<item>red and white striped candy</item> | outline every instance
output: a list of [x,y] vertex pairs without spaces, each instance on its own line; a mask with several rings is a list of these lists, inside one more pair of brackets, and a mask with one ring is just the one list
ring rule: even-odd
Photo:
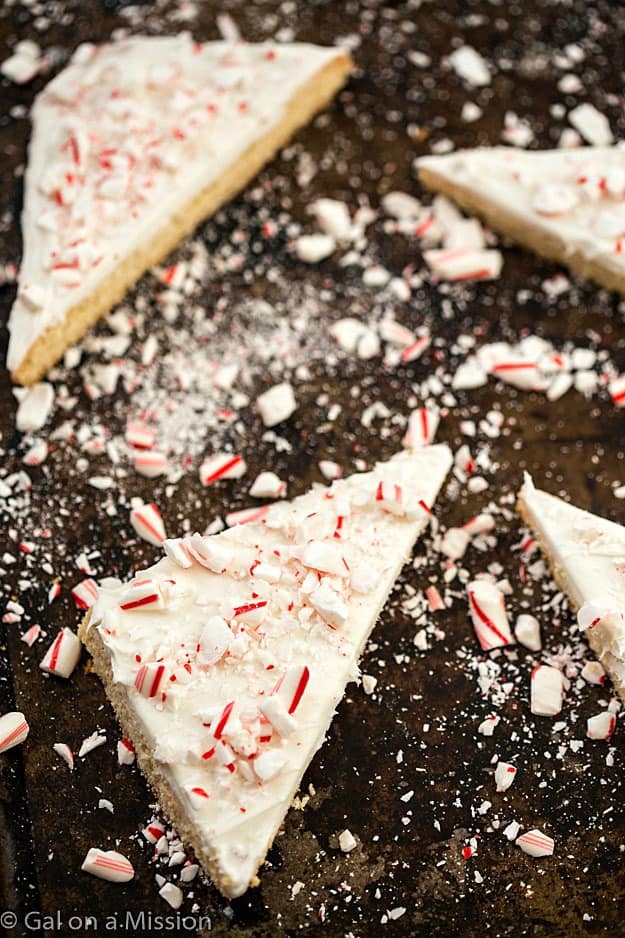
[[152,698],[156,696],[162,691],[165,680],[165,665],[157,662],[150,662],[140,666],[135,676],[134,685],[140,694],[147,698]]
[[221,616],[212,616],[207,621],[201,633],[197,655],[197,661],[201,668],[210,666],[218,662],[226,653],[234,640],[234,636],[226,621]]
[[234,616],[238,622],[255,630],[264,620],[268,611],[268,602],[265,600],[254,601],[242,604],[234,609]]
[[0,753],[5,752],[18,745],[24,742],[28,735],[29,731],[29,726],[24,716],[21,712],[9,712],[0,717]]
[[36,624],[29,628],[26,632],[21,635],[21,640],[26,643],[28,647],[32,647],[32,646],[38,638],[42,631],[41,626]]
[[57,582],[53,583],[48,592],[48,603],[50,604],[60,595],[61,591],[61,584]]
[[80,658],[81,652],[81,644],[76,634],[67,627],[60,631],[52,644],[48,649],[40,664],[40,669],[47,673],[66,679],[70,677]]
[[219,454],[203,461],[201,465],[199,474],[200,480],[205,487],[221,479],[237,479],[242,477],[248,469],[245,461],[242,456],[230,454]]
[[531,677],[531,712],[536,715],[545,716],[555,716],[561,712],[563,699],[563,678],[560,670],[551,666],[539,665],[532,670]]
[[403,440],[402,445],[406,448],[415,448],[429,445],[434,439],[439,423],[439,416],[438,411],[430,408],[420,408],[415,410],[409,415],[408,428]]
[[608,389],[613,402],[618,408],[625,406],[625,374],[609,382]]
[[306,666],[293,666],[286,671],[275,686],[271,694],[277,694],[281,699],[285,705],[289,715],[293,714],[296,710],[307,687],[310,677],[310,669]]
[[132,509],[130,513],[130,521],[133,528],[139,537],[151,544],[159,546],[166,540],[166,532],[161,514],[156,504],[152,503],[148,503]]
[[279,735],[284,738],[292,734],[297,729],[297,723],[294,718],[290,715],[286,705],[278,695],[273,695],[259,705],[259,709]]
[[413,343],[402,350],[400,358],[403,363],[409,363],[419,359],[431,344],[431,337],[428,333],[416,339]]
[[74,757],[71,749],[66,743],[55,743],[53,746],[53,751],[63,759],[71,771],[74,767]]
[[385,318],[380,321],[378,329],[381,339],[390,344],[403,348],[409,348],[414,345],[417,340],[415,335],[411,330],[390,318]]
[[156,435],[154,431],[141,422],[131,422],[126,425],[125,438],[127,443],[131,446],[137,449],[151,449],[155,443]]
[[71,590],[71,594],[78,609],[86,610],[92,607],[96,601],[98,596],[98,587],[96,582],[91,578],[87,578],[80,582]]
[[540,650],[542,646],[539,621],[533,616],[528,614],[520,614],[517,618],[514,630],[514,635],[518,642],[530,650],[536,652]]
[[505,792],[512,784],[515,778],[517,770],[514,766],[508,763],[500,761],[497,765],[495,771],[495,777],[496,789],[498,793]]
[[104,851],[98,848],[90,848],[80,869],[104,880],[117,883],[129,882],[134,876],[134,868],[128,859],[116,851]]
[[168,461],[165,454],[153,450],[147,451],[137,453],[134,457],[133,462],[135,470],[140,474],[148,478],[154,478],[166,472],[168,467]]
[[437,588],[432,585],[425,590],[425,594],[428,602],[431,613],[445,609],[445,604]]
[[228,724],[232,717],[235,705],[235,701],[230,701],[217,714],[214,718],[210,727],[210,731],[215,739],[220,739],[226,731]]
[[432,272],[440,278],[451,281],[470,281],[497,278],[500,274],[503,261],[501,253],[496,250],[484,250],[462,249],[436,249],[425,251],[423,257]]
[[487,651],[496,648],[512,644],[514,640],[511,633],[506,610],[504,596],[497,586],[487,580],[481,579],[470,582],[467,587],[470,612],[476,635],[482,649]]
[[237,526],[237,525],[257,522],[264,519],[272,506],[270,505],[266,505],[255,508],[245,509],[231,512],[226,515],[226,522],[229,527]]
[[151,611],[163,609],[165,605],[158,584],[150,578],[145,578],[131,583],[126,590],[120,608],[124,611]]
[[581,670],[581,677],[588,683],[595,685],[602,685],[606,683],[607,679],[606,673],[602,665],[597,661],[588,661]]
[[469,520],[462,526],[462,530],[466,532],[473,537],[474,536],[491,532],[495,526],[495,521],[491,514],[484,513],[480,513]]
[[542,376],[537,362],[531,362],[523,359],[498,362],[492,366],[491,373],[505,383],[522,390],[542,390],[547,384]]
[[157,843],[165,833],[165,828],[159,821],[153,821],[147,826],[141,832],[147,841],[153,845]]
[[534,829],[523,834],[516,839],[515,843],[527,854],[535,858],[545,857],[553,855],[554,849],[554,840],[535,828]]
[[616,725],[616,715],[608,711],[605,711],[587,719],[587,737],[596,740],[609,740],[614,732]]
[[136,755],[134,747],[128,739],[122,737],[117,744],[117,756],[119,765],[129,765],[134,763]]

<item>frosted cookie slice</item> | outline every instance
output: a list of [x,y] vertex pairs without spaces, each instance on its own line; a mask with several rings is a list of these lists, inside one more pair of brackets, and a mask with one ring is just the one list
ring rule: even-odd
[[256,881],[256,874],[283,820],[310,761],[322,743],[347,682],[357,678],[359,656],[415,541],[428,524],[432,507],[452,462],[448,447],[439,445],[401,453],[370,471],[314,489],[290,503],[273,504],[260,522],[245,523],[213,536],[194,535],[164,542],[166,557],[125,585],[105,585],[80,631],[127,737],[133,741],[140,766],[168,817],[224,894],[236,898]]
[[481,148],[439,156],[427,156],[417,160],[419,178],[424,185],[453,199],[466,211],[481,216],[492,229],[519,242],[538,254],[562,262],[578,275],[590,278],[606,288],[625,292],[625,148],[614,147],[584,147],[576,150],[522,151],[507,147]]
[[621,697],[625,699],[625,527],[576,507],[535,487],[527,474],[518,497],[518,509],[524,521],[532,530],[548,561],[557,585],[567,594],[590,646],[610,676]]
[[33,130],[28,152],[22,225],[24,247],[16,300],[11,312],[8,366],[16,382],[28,384],[39,378],[152,265],[161,260],[194,227],[240,190],[294,133],[330,101],[351,70],[350,56],[338,49],[302,44],[194,43],[189,33],[171,37],[133,37],[97,47],[89,44],[79,46],[70,63],[37,97],[32,112]]

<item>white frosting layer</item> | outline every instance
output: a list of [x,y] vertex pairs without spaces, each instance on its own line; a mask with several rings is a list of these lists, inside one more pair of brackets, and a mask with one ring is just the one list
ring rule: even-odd
[[32,110],[33,129],[28,155],[22,223],[24,247],[16,301],[11,312],[8,366],[11,371],[20,365],[33,342],[50,326],[61,322],[68,311],[91,294],[123,260],[162,228],[181,209],[230,166],[255,141],[280,123],[289,100],[319,70],[343,52],[306,44],[194,43],[189,33],[171,37],[133,37],[98,47],[83,45],[77,49],[69,66],[50,82],[36,100]]
[[500,204],[504,210],[517,216],[520,222],[537,226],[546,234],[559,239],[570,253],[577,250],[590,258],[599,259],[616,273],[625,274],[625,149],[619,146],[607,147],[585,147],[573,150],[525,151],[507,147],[481,148],[439,156],[426,156],[417,161],[418,168],[435,172],[451,183],[465,187],[490,204]]
[[[443,445],[403,452],[371,471],[315,489],[291,503],[275,504],[262,522],[245,524],[210,537],[167,543],[168,556],[126,586],[102,588],[91,618],[110,654],[115,681],[123,683],[145,734],[182,805],[201,834],[204,847],[221,872],[219,886],[231,897],[245,892],[282,821],[308,763],[321,743],[348,681],[357,678],[359,654],[416,539],[428,523],[430,510],[452,462],[449,449]],[[125,610],[120,607],[150,594],[159,600]],[[164,671],[156,694],[147,697],[156,671],[162,664]],[[221,736],[218,729],[226,705],[235,704]],[[310,677],[295,707],[298,685],[306,669]],[[139,693],[137,673],[146,664],[149,672]],[[191,791],[200,787],[208,798]]]
[[618,613],[604,616],[596,625],[587,631],[587,637],[620,690],[625,683],[625,625],[622,617],[625,613],[625,528],[615,523],[569,504],[558,498],[536,488],[528,475],[519,495],[519,502],[524,516],[535,532],[549,558],[557,578],[565,588],[576,611],[587,604],[607,613]]

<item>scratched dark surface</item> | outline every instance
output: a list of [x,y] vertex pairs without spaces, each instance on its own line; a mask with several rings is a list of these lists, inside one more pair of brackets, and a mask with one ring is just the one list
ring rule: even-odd
[[[617,729],[614,768],[605,768],[605,743],[591,744],[550,767],[544,753],[556,748],[549,721],[530,721],[526,679],[501,710],[504,720],[496,738],[477,745],[476,726],[490,710],[455,653],[465,645],[475,651],[463,601],[437,616],[447,638],[422,655],[412,645],[415,624],[391,601],[379,624],[362,668],[380,680],[374,698],[351,684],[326,741],[303,781],[316,792],[304,810],[291,812],[269,855],[260,888],[229,904],[208,884],[193,887],[200,910],[212,919],[213,932],[251,938],[308,930],[329,935],[623,934],[625,892],[620,845],[625,842],[622,726]],[[538,146],[554,145],[565,122],[550,116],[551,103],[590,100],[608,115],[618,137],[625,127],[622,105],[624,6],[611,3],[405,3],[266,3],[202,4],[190,27],[199,41],[217,37],[214,14],[227,6],[246,38],[259,39],[290,26],[295,38],[328,43],[336,36],[360,35],[356,74],[328,113],[328,121],[301,131],[297,142],[316,159],[330,157],[303,191],[292,182],[292,164],[279,157],[262,172],[269,214],[291,199],[291,213],[303,220],[310,197],[321,194],[353,201],[366,192],[374,206],[390,188],[419,193],[410,163],[434,141],[448,136],[457,146],[498,142],[506,109],[531,118]],[[42,647],[30,650],[19,641],[20,626],[1,624],[0,711],[17,708],[27,713],[32,729],[26,745],[0,757],[0,905],[19,914],[95,915],[101,921],[118,910],[165,914],[146,850],[132,837],[150,815],[151,795],[137,770],[118,766],[113,750],[118,731],[100,684],[82,665],[67,684],[44,678],[37,666]],[[516,490],[526,467],[552,491],[566,491],[575,503],[621,521],[623,504],[612,496],[612,483],[625,481],[623,450],[625,411],[616,412],[607,401],[570,395],[555,403],[491,385],[466,396],[442,423],[438,438],[459,446],[458,420],[498,407],[506,417],[508,432],[492,442],[492,458],[501,465],[486,496],[440,500],[438,514],[445,524],[461,521],[485,502]],[[508,245],[501,280],[464,290],[451,320],[441,319],[442,292],[426,285],[402,310],[402,321],[414,327],[427,320],[436,336],[449,340],[478,328],[490,338],[508,337],[524,330],[586,345],[590,329],[601,335],[618,367],[625,369],[625,329],[618,299],[582,283],[549,303],[537,286],[558,269]],[[303,396],[310,401],[281,430],[294,446],[291,454],[277,454],[268,446],[249,447],[250,477],[268,466],[289,480],[293,495],[319,477],[315,463],[326,456],[349,464],[358,443],[366,460],[393,453],[398,440],[361,432],[361,409],[377,397],[401,409],[412,381],[422,379],[438,364],[429,356],[389,373],[377,361],[351,364],[345,374],[331,379],[344,410],[331,431],[321,432],[314,399],[328,384],[317,366]],[[129,573],[128,555],[120,545],[120,520],[104,515],[105,496],[90,489],[75,467],[75,452],[59,444],[42,469],[33,471],[29,530],[50,526],[55,574],[72,579],[71,559],[84,543],[100,546],[103,571]],[[104,40],[121,24],[119,3],[49,3],[50,29],[38,35],[27,7],[5,5],[0,14],[0,56],[4,58],[19,36],[58,50],[60,64],[79,41]],[[11,107],[30,104],[43,79],[23,88],[2,84],[0,259],[18,259],[21,186],[16,169],[23,164],[29,121],[8,116]],[[469,810],[483,798],[492,800],[500,817],[543,829],[556,839],[555,857],[538,861],[528,858]],[[497,63],[491,87],[471,92],[439,60],[461,39]],[[131,885],[115,886],[79,873],[87,848],[118,843],[138,871]],[[45,599],[49,578],[38,578],[36,560],[29,570],[38,585],[22,598],[30,619],[50,629],[78,621],[68,592],[49,610]],[[340,282],[348,279],[352,297],[360,278],[331,259],[317,268],[304,268],[278,243],[275,261],[296,277],[337,282],[337,315],[345,315]],[[552,53],[582,39],[589,54],[579,71],[585,90],[571,100],[558,92]],[[57,738],[79,741],[97,726],[107,730],[109,742],[69,772],[50,751]],[[19,466],[11,386],[5,372],[0,375],[0,426],[6,469]],[[395,271],[420,260],[414,241],[379,236],[375,226],[370,232],[379,258]],[[203,494],[196,516],[198,528],[225,505],[243,505],[244,495],[229,483]],[[205,229],[218,243],[255,210],[244,194]],[[516,522],[503,527],[496,554],[520,597]],[[518,763],[518,780],[506,796],[496,795],[487,771],[494,751]],[[175,30],[163,11],[145,3],[145,28],[151,32]],[[580,700],[576,736],[602,695],[594,688]],[[361,842],[349,857],[338,851],[335,835],[348,826]],[[187,479],[180,485],[179,511],[197,503],[199,482]],[[571,625],[567,617],[543,620],[547,646]],[[475,124],[461,122],[463,101],[476,99],[485,112]],[[405,59],[408,49],[429,53],[433,65],[418,69]],[[473,834],[480,835],[478,857],[464,861],[460,847]],[[161,483],[133,480],[133,494],[158,496]],[[244,297],[248,287],[239,271],[228,284],[232,297]],[[11,545],[9,527],[23,522],[2,515],[2,550]],[[177,512],[171,501],[160,501],[168,528],[175,529]],[[409,568],[401,582],[423,588],[424,574]],[[1,317],[5,322],[14,288],[0,290]],[[98,788],[115,806],[114,816],[97,809]],[[6,598],[18,595],[18,573],[8,570]],[[494,557],[470,554],[466,564],[476,572]],[[403,905],[403,917],[381,924],[383,914]],[[148,562],[155,554],[146,544],[134,550]],[[407,805],[398,796],[412,788],[416,794]],[[260,432],[256,417],[250,417],[249,433]],[[294,898],[290,889],[299,879],[305,885]],[[519,667],[533,658],[521,650]],[[82,393],[78,376],[69,390]],[[20,924],[11,934],[30,934]]]

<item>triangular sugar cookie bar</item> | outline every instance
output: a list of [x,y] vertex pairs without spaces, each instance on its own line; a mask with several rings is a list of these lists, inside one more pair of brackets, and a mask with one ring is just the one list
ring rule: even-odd
[[189,33],[171,37],[133,37],[98,47],[80,45],[70,64],[38,96],[32,110],[33,130],[28,153],[22,223],[24,247],[16,300],[11,312],[8,366],[15,381],[26,384],[36,381],[152,265],[160,260],[200,222],[241,189],[294,133],[331,100],[350,72],[351,60],[342,50],[303,44],[194,43]]
[[583,147],[575,150],[525,151],[505,147],[481,148],[444,155],[422,157],[417,162],[420,181],[427,187],[450,197],[468,212],[482,216],[492,229],[519,242],[542,256],[562,262],[578,275],[590,278],[606,288],[625,292],[625,148],[615,147]]
[[590,646],[610,676],[621,697],[625,700],[625,562],[625,527],[571,505],[557,497],[537,489],[527,475],[518,497],[518,509],[524,521],[532,530],[547,559],[557,584],[567,594]]
[[297,790],[305,770],[324,739],[347,682],[357,677],[359,657],[396,579],[430,517],[431,509],[452,462],[448,447],[439,445],[401,453],[369,472],[315,488],[292,502],[271,505],[262,521],[243,524],[213,536],[195,535],[165,542],[165,558],[127,584],[105,585],[80,631],[125,732],[136,748],[138,761],[166,814],[225,896],[240,896],[252,883]]

